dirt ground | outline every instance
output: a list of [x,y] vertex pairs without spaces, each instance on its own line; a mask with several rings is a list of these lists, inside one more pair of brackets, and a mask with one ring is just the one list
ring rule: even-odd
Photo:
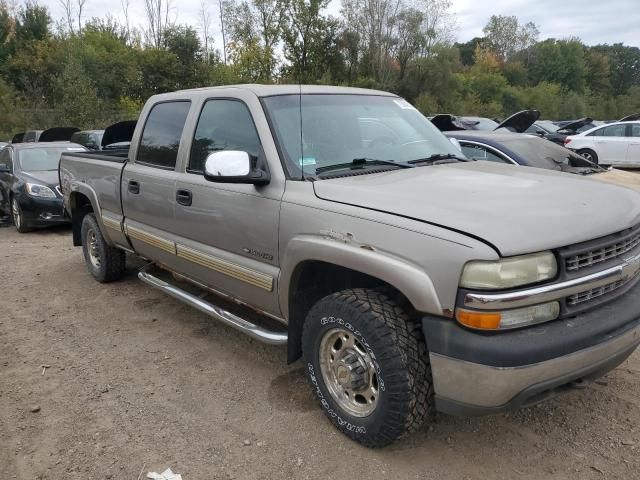
[[639,479],[640,471],[640,352],[595,384],[539,406],[515,413],[477,419],[467,419],[439,416],[436,424],[383,450],[366,450],[335,431],[312,398],[299,364],[286,366],[284,347],[265,346],[138,282],[133,268],[124,280],[108,285],[97,284],[86,271],[80,249],[72,247],[69,228],[60,228],[21,235],[12,227],[0,229],[0,479],[138,479],[170,467],[186,480],[215,479],[316,479],[325,478],[456,479]]

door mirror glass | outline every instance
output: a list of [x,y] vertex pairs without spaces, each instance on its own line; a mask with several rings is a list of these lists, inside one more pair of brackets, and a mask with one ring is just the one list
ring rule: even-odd
[[268,183],[270,178],[268,173],[254,166],[256,162],[255,157],[252,158],[247,152],[232,150],[224,150],[211,153],[206,157],[204,175],[206,179],[213,182],[228,183],[237,183],[264,184]]

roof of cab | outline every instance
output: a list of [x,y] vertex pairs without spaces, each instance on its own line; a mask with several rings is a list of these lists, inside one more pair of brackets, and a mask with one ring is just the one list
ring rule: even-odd
[[207,87],[185,90],[157,95],[157,97],[172,96],[178,93],[185,93],[202,94],[219,92],[221,90],[237,89],[250,91],[259,97],[265,97],[279,95],[286,95],[302,93],[305,94],[347,94],[364,95],[397,96],[391,93],[383,91],[350,87],[331,86],[321,85],[299,85],[297,84],[283,85],[241,84],[243,85],[228,85],[212,87]]

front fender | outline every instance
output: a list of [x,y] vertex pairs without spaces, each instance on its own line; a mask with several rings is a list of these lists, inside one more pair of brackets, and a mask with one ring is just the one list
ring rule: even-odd
[[326,237],[311,235],[301,235],[292,239],[287,245],[281,268],[279,286],[279,302],[284,318],[289,319],[289,294],[291,281],[296,268],[299,264],[305,261],[320,261],[346,268],[377,278],[391,285],[403,294],[411,303],[416,310],[437,315],[443,315],[442,308],[432,281],[423,269],[387,252],[354,242],[345,242]]

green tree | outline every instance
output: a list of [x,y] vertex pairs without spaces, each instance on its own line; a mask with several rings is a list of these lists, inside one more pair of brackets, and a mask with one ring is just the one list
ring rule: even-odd
[[76,126],[81,129],[94,128],[102,125],[101,117],[103,113],[95,87],[88,77],[81,63],[75,57],[70,55],[67,60],[66,65],[59,80],[59,89],[57,106],[61,114],[60,123],[66,126]]
[[580,93],[584,92],[586,68],[585,55],[583,45],[577,39],[561,40],[549,39],[536,44],[529,68],[529,75],[533,84],[544,82],[557,83],[570,90]]
[[483,30],[486,41],[486,46],[495,52],[502,61],[506,61],[517,52],[527,49],[535,44],[539,35],[539,29],[534,23],[530,22],[524,25],[520,25],[518,18],[514,16],[492,15]]
[[619,43],[612,45],[599,45],[591,49],[607,56],[609,60],[612,87],[614,95],[624,95],[632,86],[640,86],[640,49],[637,47],[631,47]]

